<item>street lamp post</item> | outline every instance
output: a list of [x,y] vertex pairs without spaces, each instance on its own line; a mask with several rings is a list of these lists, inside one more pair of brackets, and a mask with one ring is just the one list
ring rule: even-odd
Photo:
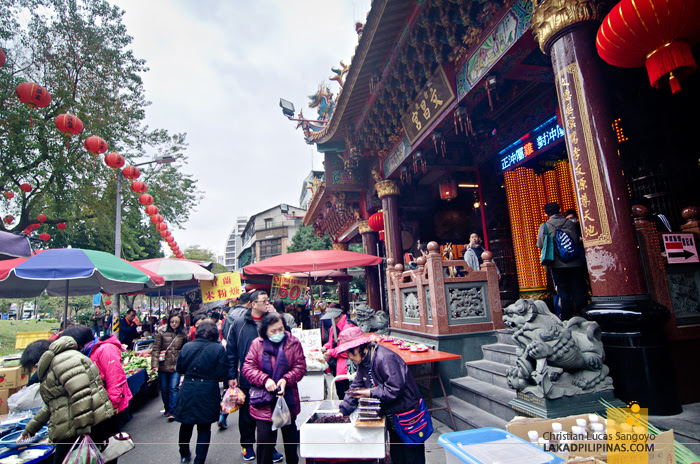
[[[122,244],[121,241],[121,211],[122,201],[121,197],[122,179],[122,170],[118,170],[116,180],[116,210],[115,233],[115,248],[114,252],[115,256],[120,257]],[[176,161],[176,157],[165,155],[167,156],[161,156],[152,161],[145,162],[131,165],[135,167],[153,164],[169,164]],[[119,321],[120,313],[120,295],[114,294],[116,305],[114,309],[113,316],[112,328],[114,332],[118,332],[118,324],[116,324],[116,331],[114,321]]]

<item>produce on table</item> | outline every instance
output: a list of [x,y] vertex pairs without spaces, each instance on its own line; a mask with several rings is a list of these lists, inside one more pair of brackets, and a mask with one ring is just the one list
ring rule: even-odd
[[156,378],[158,374],[156,370],[152,370],[151,365],[151,360],[152,359],[140,356],[132,351],[122,352],[122,364],[126,374],[128,376],[135,373],[141,369],[147,369],[150,378]]

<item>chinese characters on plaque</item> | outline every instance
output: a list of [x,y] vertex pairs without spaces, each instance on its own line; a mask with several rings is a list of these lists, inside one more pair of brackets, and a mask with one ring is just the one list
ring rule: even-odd
[[221,300],[237,298],[241,295],[241,287],[240,272],[234,272],[232,273],[226,273],[217,275],[215,279],[211,281],[200,281],[200,285],[203,303],[207,303]]
[[409,142],[412,143],[418,138],[455,98],[455,93],[441,65],[421,90],[415,100],[409,107],[408,111],[402,116],[401,121]]

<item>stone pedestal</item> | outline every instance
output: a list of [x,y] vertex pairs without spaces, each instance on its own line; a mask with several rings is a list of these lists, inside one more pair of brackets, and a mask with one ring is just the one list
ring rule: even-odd
[[556,399],[552,399],[540,398],[534,395],[518,392],[517,397],[508,403],[513,409],[531,417],[554,418],[564,417],[573,415],[597,413],[605,418],[606,414],[606,407],[600,402],[601,398],[616,407],[626,407],[625,403],[615,398],[612,390],[605,392],[586,394]]

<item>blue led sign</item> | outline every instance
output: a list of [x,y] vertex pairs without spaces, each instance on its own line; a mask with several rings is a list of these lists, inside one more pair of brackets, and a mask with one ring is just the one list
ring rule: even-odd
[[511,167],[549,147],[556,142],[564,137],[564,130],[556,123],[556,116],[554,116],[515,142],[499,152],[501,171],[505,170]]

